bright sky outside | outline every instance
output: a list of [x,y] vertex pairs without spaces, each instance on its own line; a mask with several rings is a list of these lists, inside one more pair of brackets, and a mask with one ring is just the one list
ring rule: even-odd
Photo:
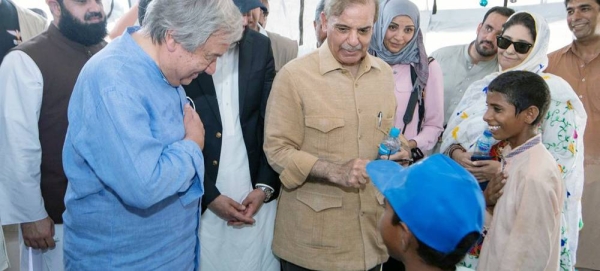
[[[488,0],[488,4],[485,8],[479,5],[480,0],[437,0],[437,15],[430,15],[433,8],[433,0],[412,0],[422,11],[421,15],[422,27],[425,33],[425,43],[428,54],[443,46],[468,43],[474,39],[477,25],[481,20],[485,12],[491,7],[503,5],[504,0]],[[550,51],[555,50],[571,42],[572,36],[566,24],[566,14],[564,6],[564,0],[517,0],[515,4],[509,1],[508,6],[520,10],[528,10],[541,14],[549,22],[551,30],[550,45]],[[266,29],[299,41],[299,20],[300,0],[270,0],[270,12]],[[303,21],[304,31],[304,45],[310,47],[314,47],[316,42],[313,25],[316,6],[319,0],[305,0]],[[115,20],[127,10],[130,2],[134,4],[138,0],[114,0],[113,16],[109,21],[109,29],[111,28]],[[51,19],[52,17],[44,0],[12,0],[19,5],[30,8],[36,7],[45,11]],[[106,12],[110,10],[111,0],[103,0]]]

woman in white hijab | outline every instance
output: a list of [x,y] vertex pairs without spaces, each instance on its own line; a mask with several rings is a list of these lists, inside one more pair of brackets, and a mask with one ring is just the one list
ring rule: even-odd
[[[472,172],[480,180],[490,180],[492,175],[499,171],[500,163],[493,161],[470,162],[471,153],[479,136],[487,129],[502,129],[502,127],[489,127],[482,117],[487,109],[486,100],[487,85],[502,72],[516,70],[532,71],[544,78],[550,89],[551,103],[548,112],[540,126],[543,143],[556,160],[561,171],[567,190],[564,204],[561,241],[561,270],[573,270],[574,259],[568,242],[577,242],[581,212],[580,201],[583,188],[583,137],[587,116],[580,100],[568,83],[558,76],[543,72],[548,64],[547,55],[550,31],[546,21],[540,16],[526,12],[519,12],[511,16],[503,27],[503,32],[498,38],[498,59],[500,71],[487,76],[481,80],[473,83],[468,89],[449,121],[443,136],[441,150]],[[467,266],[472,268],[476,261],[478,252],[475,248],[465,259]],[[487,172],[476,171],[478,164],[485,163]],[[516,26],[525,26],[518,31]]]
[[435,61],[429,63],[423,42],[423,36],[420,26],[420,12],[417,6],[409,0],[382,0],[380,4],[378,19],[374,26],[370,44],[369,52],[385,61],[392,67],[395,83],[395,94],[397,102],[397,107],[394,126],[400,129],[408,141],[409,148],[413,150],[413,157],[430,153],[443,130],[444,113],[443,106],[443,76],[440,65]]

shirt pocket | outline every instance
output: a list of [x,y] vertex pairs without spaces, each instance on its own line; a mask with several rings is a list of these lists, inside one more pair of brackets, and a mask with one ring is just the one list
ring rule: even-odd
[[[390,130],[393,126],[393,121],[394,121],[393,117],[383,117],[381,120],[381,124],[380,122],[378,117],[376,117],[374,122],[375,126],[374,132],[374,136],[373,136],[375,144],[379,144],[384,138],[386,136],[389,134]],[[374,146],[375,150],[378,146]]]
[[331,117],[313,117],[307,116],[305,119],[305,126],[309,128],[305,130],[305,135],[304,142],[308,148],[314,148],[319,158],[326,159],[332,162],[336,162],[340,161],[343,154],[345,141],[344,140],[344,131],[345,121],[343,118]]
[[315,248],[335,248],[339,247],[339,227],[340,221],[343,221],[345,216],[342,209],[342,196],[332,195],[300,190],[296,194],[296,200],[302,203],[301,207],[295,216],[298,229],[297,233],[300,241],[306,246]]

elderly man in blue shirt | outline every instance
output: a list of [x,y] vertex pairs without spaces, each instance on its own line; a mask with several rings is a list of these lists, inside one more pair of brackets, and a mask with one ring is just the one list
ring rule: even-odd
[[64,168],[69,181],[65,201],[67,210],[64,214],[64,244],[65,266],[67,270],[197,270],[198,249],[199,201],[203,194],[204,167],[201,149],[204,144],[204,129],[199,117],[187,102],[182,85],[186,84],[203,72],[211,73],[215,71],[216,60],[242,35],[242,15],[232,1],[218,0],[155,0],[148,6],[143,28],[133,27],[87,62],[80,74],[71,97],[68,113],[69,125],[63,151]]

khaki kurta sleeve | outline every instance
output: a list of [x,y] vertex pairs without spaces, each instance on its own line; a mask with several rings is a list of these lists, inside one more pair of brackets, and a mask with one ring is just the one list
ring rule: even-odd
[[265,138],[264,149],[270,165],[280,174],[280,179],[283,185],[289,189],[293,189],[303,184],[307,178],[311,170],[318,158],[306,152],[299,150],[304,140],[304,118],[302,101],[290,72],[284,68],[278,74],[275,79],[267,105],[265,124]]

